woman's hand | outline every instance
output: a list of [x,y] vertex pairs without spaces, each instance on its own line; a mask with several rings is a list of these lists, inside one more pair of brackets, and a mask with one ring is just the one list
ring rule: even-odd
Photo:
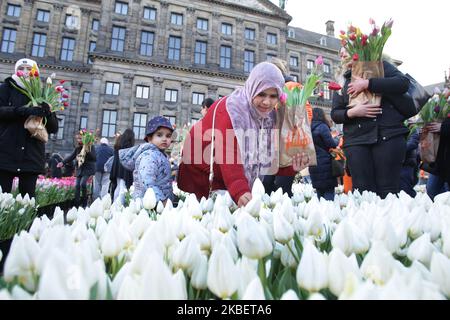
[[441,129],[441,127],[442,123],[436,122],[430,122],[432,123],[428,123],[424,128],[427,132],[436,133],[440,133]]
[[63,162],[59,162],[57,165],[57,168],[62,168],[64,166]]
[[348,85],[348,89],[347,91],[349,95],[356,95],[363,91],[368,89],[369,84],[369,80],[358,77],[354,77],[354,80]]
[[250,192],[246,192],[239,198],[238,203],[238,207],[241,207],[246,205],[252,198],[252,196]]
[[347,115],[350,118],[361,117],[376,118],[377,116],[378,115],[382,113],[382,108],[377,104],[359,104],[348,110]]
[[292,163],[294,171],[300,171],[307,167],[308,167],[309,163],[310,160],[308,155],[305,153],[298,153],[292,157]]

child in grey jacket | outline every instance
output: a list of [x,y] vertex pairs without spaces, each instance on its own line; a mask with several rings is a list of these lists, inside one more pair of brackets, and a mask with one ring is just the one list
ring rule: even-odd
[[173,128],[169,120],[161,116],[156,116],[147,123],[145,140],[147,143],[127,149],[119,150],[119,157],[122,165],[126,168],[133,171],[134,198],[143,198],[145,193],[148,188],[152,188],[156,196],[156,200],[164,202],[168,199],[173,200],[173,192],[170,163],[164,151],[171,145],[172,139]]

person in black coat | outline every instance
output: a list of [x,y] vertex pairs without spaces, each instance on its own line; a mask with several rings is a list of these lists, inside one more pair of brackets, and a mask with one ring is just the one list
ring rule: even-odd
[[113,156],[113,148],[109,147],[109,142],[107,138],[102,138],[99,145],[97,145],[95,149],[96,155],[96,170],[94,180],[93,197],[93,201],[99,197],[104,197],[108,192],[110,181],[110,173],[104,171],[104,166],[108,159]]
[[44,117],[46,121],[46,127],[48,134],[57,133],[58,129],[58,122],[55,113],[52,113],[48,105],[44,104],[37,107],[30,107],[26,106],[29,102],[29,98],[17,90],[14,86],[23,87],[22,83],[16,75],[17,71],[21,71],[28,74],[35,63],[32,59],[20,59],[15,66],[15,74],[8,78],[0,86],[0,184],[3,192],[11,192],[14,178],[18,176],[19,180],[18,189],[22,196],[28,193],[30,197],[34,197],[37,178],[39,174],[45,174],[45,143],[31,136],[28,130],[24,128],[24,124],[29,116],[35,116]]
[[400,190],[402,190],[412,197],[416,197],[416,192],[413,187],[418,183],[418,173],[419,167],[418,158],[419,136],[419,131],[415,130],[409,137],[407,141],[405,161],[404,162],[401,170],[400,185]]
[[[91,176],[95,174],[96,156],[95,151],[93,146],[91,146],[90,151],[86,153],[84,161],[80,166],[76,160],[76,169],[75,176],[77,177],[76,181],[75,196],[74,202],[75,206],[81,206],[85,208],[87,205],[87,182]],[[71,155],[64,159],[58,166],[61,167],[71,162],[76,159],[78,155],[81,151],[83,147],[81,134],[77,134],[76,137],[77,145]],[[80,190],[81,192],[81,201],[80,198]]]
[[[351,69],[346,70],[343,74],[344,81],[341,93],[335,92],[333,96],[333,104],[331,116],[335,123],[343,124],[344,144],[344,149],[352,178],[353,189],[357,189],[361,192],[365,190],[375,192],[383,199],[390,193],[399,193],[400,174],[406,151],[406,136],[409,132],[403,123],[407,116],[412,116],[403,110],[415,109],[412,98],[406,94],[409,87],[409,80],[393,65],[383,60],[384,78],[373,78],[368,80],[356,78],[351,82]],[[357,94],[368,89],[371,93],[382,94],[381,106],[372,103],[362,104],[349,108],[349,95]],[[348,55],[340,53],[344,61],[348,61]]]
[[55,178],[61,178],[62,176],[62,169],[58,167],[58,163],[62,162],[63,159],[62,158],[58,153],[54,153],[50,158],[48,164],[49,167],[50,177]]
[[427,125],[426,128],[429,132],[438,133],[440,134],[440,138],[438,150],[435,164],[436,170],[436,174],[442,179],[450,186],[450,112],[446,119],[441,123],[434,122]]
[[133,183],[133,171],[127,169],[120,163],[119,156],[119,150],[129,148],[134,146],[135,142],[135,135],[133,129],[126,129],[123,134],[118,137],[116,142],[114,146],[114,155],[113,162],[110,174],[111,186],[111,198],[115,200],[119,197],[119,183],[123,183],[128,190]]
[[332,137],[330,127],[323,110],[319,108],[313,108],[313,114],[311,126],[311,130],[317,159],[317,165],[309,167],[309,171],[313,186],[316,190],[319,199],[322,197],[333,202],[335,194],[335,188],[337,185],[337,179],[332,176],[331,163],[331,156],[329,152],[329,148],[336,148],[338,144]]

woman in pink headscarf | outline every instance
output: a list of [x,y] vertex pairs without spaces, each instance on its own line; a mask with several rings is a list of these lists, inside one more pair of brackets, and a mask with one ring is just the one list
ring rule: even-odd
[[[285,81],[281,72],[273,63],[263,62],[254,67],[243,87],[235,90],[232,94],[216,101],[203,119],[192,127],[183,147],[183,153],[178,175],[178,187],[182,190],[193,193],[199,198],[203,196],[208,197],[210,191],[217,190],[227,190],[235,202],[240,206],[246,205],[251,199],[251,188],[255,180],[263,175],[276,174],[288,174],[280,171],[299,171],[307,166],[307,160],[300,154],[294,157],[292,167],[279,169],[278,165],[279,155],[278,145],[279,133],[276,127],[276,114],[273,110],[279,101]],[[214,156],[211,162],[211,151],[212,147]]]

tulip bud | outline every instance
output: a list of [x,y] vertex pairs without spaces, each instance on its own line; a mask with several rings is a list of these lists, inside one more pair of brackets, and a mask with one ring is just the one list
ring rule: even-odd
[[148,188],[145,193],[143,199],[143,205],[145,209],[150,210],[154,209],[157,203],[156,202],[156,197],[154,192],[152,188]]

